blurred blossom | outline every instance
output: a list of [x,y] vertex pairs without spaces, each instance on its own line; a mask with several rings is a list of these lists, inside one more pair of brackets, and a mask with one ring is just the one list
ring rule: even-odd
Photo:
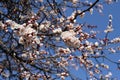
[[79,0],[71,0],[73,4],[76,4],[78,1]]
[[27,71],[24,71],[21,75],[22,79],[23,78],[29,79],[30,75],[31,74]]
[[82,11],[81,10],[77,10],[77,12],[79,15]]
[[71,15],[71,16],[68,17],[68,20],[73,20],[75,18],[76,12],[75,10]]
[[55,37],[56,42],[57,41],[60,41],[60,37]]
[[28,25],[25,29],[23,33],[26,34],[32,34],[30,33],[36,34],[37,31],[36,30],[32,28]]
[[100,55],[100,52],[96,52],[95,55],[97,57],[101,56]]
[[105,33],[112,32],[114,29],[112,27],[108,26],[106,30],[104,30]]
[[69,37],[74,37],[76,33],[72,30],[68,31],[65,31],[61,33],[61,37],[63,40]]
[[109,50],[110,52],[115,53],[117,51],[115,49],[111,48]]
[[112,76],[112,73],[110,72],[107,73],[109,74],[107,75]]
[[2,22],[1,20],[0,22],[0,29],[3,29],[4,31],[5,27],[5,26]]
[[90,42],[86,40],[85,43],[86,45],[90,45]]
[[103,7],[103,5],[99,3],[99,4],[96,5],[96,7],[99,13],[102,13]]
[[110,73],[109,71],[107,75],[105,75],[105,78],[109,79],[112,75],[111,71]]
[[89,71],[90,76],[94,76],[94,75],[93,71]]
[[103,12],[102,9],[98,9],[98,12],[101,13]]
[[58,53],[61,54],[70,54],[71,52],[69,48],[58,48]]
[[105,33],[112,32],[114,29],[113,30],[112,26],[108,26],[106,30],[104,30]]
[[100,70],[99,69],[95,69],[95,73],[99,74],[100,72]]
[[24,40],[23,37],[20,37],[19,39],[19,43],[22,44],[24,44]]
[[58,19],[61,21],[59,22],[62,22],[66,19],[62,17]]
[[93,14],[93,8],[90,9],[90,14]]
[[97,4],[96,6],[98,7],[96,8],[103,9],[103,5],[101,4]]
[[11,20],[6,20],[6,24],[9,25],[10,25],[11,29],[17,29],[22,27],[22,25],[18,24],[15,22]]
[[62,29],[60,28],[56,28],[58,29],[54,29],[53,32],[54,33],[61,33],[62,31]]
[[90,45],[86,47],[86,50],[91,51],[91,54],[93,54],[93,52],[92,45],[91,47]]
[[103,63],[101,63],[101,66],[104,68],[109,69],[109,66]]
[[24,53],[21,55],[23,58],[27,58],[28,56],[28,54]]
[[109,42],[114,43],[119,43],[120,41],[120,37],[118,37],[113,39]]
[[111,32],[115,29],[112,28],[112,15],[110,13],[109,18],[109,22],[106,30],[103,31],[106,33]]
[[99,65],[98,64],[94,65],[97,67],[95,68],[99,68]]
[[70,30],[71,31],[66,31],[61,33],[61,37],[64,41],[69,47],[78,48],[79,48],[80,44],[80,40],[76,37],[75,36],[76,33],[74,31]]
[[1,22],[3,21],[0,21],[0,26],[1,26],[5,25]]
[[111,4],[113,1],[114,0],[104,0],[109,4]]
[[85,15],[85,14],[84,11],[80,16],[82,19]]
[[50,21],[46,21],[44,22],[39,26],[39,30],[45,31],[48,30],[49,26],[50,28],[51,22]]
[[95,46],[99,46],[99,43],[97,42],[95,42]]
[[43,2],[43,0],[39,0],[37,1]]
[[44,29],[45,27],[44,23],[43,25],[42,23],[39,27],[40,30]]
[[40,44],[40,39],[37,37],[35,37],[34,40],[35,44]]

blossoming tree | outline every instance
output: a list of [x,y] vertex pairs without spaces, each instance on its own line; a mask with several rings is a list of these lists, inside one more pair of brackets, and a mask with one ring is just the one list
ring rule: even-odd
[[[93,29],[98,27],[92,24],[88,24],[80,23],[79,19],[84,17],[86,13],[90,13],[92,16],[93,10],[102,13],[102,9],[104,8],[104,4],[110,4],[117,1],[115,0],[101,0],[103,1],[97,0],[59,0],[61,1],[53,0],[0,0],[0,75],[0,79],[21,80],[74,80],[78,80],[82,79],[81,75],[86,75],[86,79],[97,80],[112,80],[112,72],[110,72],[109,64],[104,63],[104,60],[106,60],[117,65],[118,70],[120,67],[120,62],[109,59],[108,55],[115,52],[120,50],[120,46],[111,46],[120,43],[120,38],[118,37],[111,39],[108,36],[109,33],[113,31],[112,22],[112,15],[109,15],[109,19],[107,29],[104,31],[106,36],[102,38],[96,35],[100,33]],[[74,74],[75,71],[79,73],[79,76]]]

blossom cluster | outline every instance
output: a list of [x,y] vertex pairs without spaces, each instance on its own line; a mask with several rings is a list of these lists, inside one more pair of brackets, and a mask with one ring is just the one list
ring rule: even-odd
[[70,54],[71,52],[69,48],[64,49],[66,48],[60,48],[57,50],[59,54]]
[[119,0],[105,0],[106,3],[111,4],[114,2],[117,2]]
[[8,25],[12,28],[10,29],[13,29],[17,36],[19,36],[19,43],[21,44],[25,44],[26,47],[30,46],[35,47],[37,47],[35,45],[40,43],[40,41],[38,37],[37,36],[37,31],[31,27],[35,26],[34,25],[34,24],[29,23],[31,24],[25,24],[27,23],[22,24],[22,25],[15,22],[11,20],[7,20],[6,23]]
[[70,47],[77,48],[79,48],[80,44],[80,40],[76,37],[75,38],[76,33],[72,30],[68,31],[66,31],[61,33],[61,37],[66,44]]
[[115,29],[112,28],[112,15],[109,15],[109,22],[107,28],[104,32],[107,33],[111,32]]
[[120,41],[120,37],[116,37],[118,38],[115,38],[109,42],[113,43],[119,43]]

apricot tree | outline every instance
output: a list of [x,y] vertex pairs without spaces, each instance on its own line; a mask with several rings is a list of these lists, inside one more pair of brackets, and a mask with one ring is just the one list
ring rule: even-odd
[[[82,75],[86,74],[86,79],[95,80],[112,80],[112,72],[110,72],[110,66],[104,61],[106,60],[117,65],[118,70],[120,67],[120,61],[115,61],[109,58],[108,55],[116,55],[110,53],[115,53],[120,50],[120,46],[112,46],[120,43],[120,37],[117,37],[111,40],[108,36],[108,34],[113,31],[112,22],[112,15],[109,15],[108,25],[105,31],[105,37],[101,38],[96,35],[100,32],[93,30],[98,26],[91,24],[79,23],[79,19],[84,17],[86,13],[90,13],[92,15],[93,11],[97,11],[101,14],[105,4],[111,4],[118,1],[114,0],[101,0],[103,1],[97,0],[56,0],[0,0],[0,75],[0,79],[21,80],[59,80],[57,79],[66,80],[66,79],[73,80],[78,80],[82,79]],[[74,74],[75,70],[79,75]]]

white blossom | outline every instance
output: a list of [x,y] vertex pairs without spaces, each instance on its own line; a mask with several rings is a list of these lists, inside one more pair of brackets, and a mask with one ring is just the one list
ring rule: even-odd
[[90,45],[90,42],[86,40],[85,43],[86,45]]
[[106,2],[106,3],[110,4],[113,3],[113,0],[105,0]]
[[120,37],[116,37],[118,38],[114,38],[112,41],[111,39],[111,43],[119,43],[120,41]]
[[109,50],[110,52],[115,53],[117,51],[115,49],[111,48]]
[[107,28],[104,32],[106,33],[111,32],[115,29],[112,28],[112,18],[113,18],[111,14],[109,16],[109,22]]
[[112,32],[114,29],[110,26],[108,26],[106,30],[104,30],[105,33]]
[[99,46],[99,43],[97,42],[95,42],[95,46]]
[[91,15],[92,13],[93,15],[93,8],[92,8],[89,10]]
[[1,22],[3,21],[0,21],[0,26],[4,26],[5,25]]
[[72,30],[68,31],[65,31],[61,33],[61,37],[63,40],[69,37],[71,37],[75,36],[76,33]]
[[61,21],[59,22],[63,22],[65,20],[62,16],[59,20]]
[[95,76],[94,75],[93,71],[89,71],[89,75],[91,76]]
[[71,53],[70,49],[68,48],[58,48],[58,53],[61,54],[67,54]]
[[75,32],[71,30],[70,31],[66,31],[61,33],[61,37],[64,41],[69,47],[78,48],[80,45],[80,40],[76,37],[75,36]]
[[98,64],[94,65],[97,67],[95,68],[99,68],[99,65]]
[[101,66],[104,68],[109,69],[109,66],[103,63],[101,63]]
[[54,29],[53,32],[54,33],[61,33],[62,31],[62,29],[60,28],[56,28],[58,29]]
[[24,34],[29,34],[38,32],[36,30],[28,26],[27,26],[24,31]]
[[80,16],[82,19],[85,15],[85,14],[84,11]]
[[107,75],[105,75],[105,78],[110,78],[112,75],[111,71],[110,73],[109,71]]
[[28,54],[24,53],[21,55],[23,58],[27,58],[28,56]]
[[51,24],[51,22],[50,21],[46,21],[44,22],[39,26],[39,30],[45,31],[48,30],[48,29]]
[[20,37],[19,39],[19,43],[22,44],[24,44],[24,40],[23,37]]
[[40,39],[37,37],[35,37],[34,40],[37,44],[40,44]]
[[72,3],[75,4],[79,1],[77,0],[72,0]]
[[42,23],[39,27],[40,30],[44,29],[45,27],[44,23],[43,25]]

